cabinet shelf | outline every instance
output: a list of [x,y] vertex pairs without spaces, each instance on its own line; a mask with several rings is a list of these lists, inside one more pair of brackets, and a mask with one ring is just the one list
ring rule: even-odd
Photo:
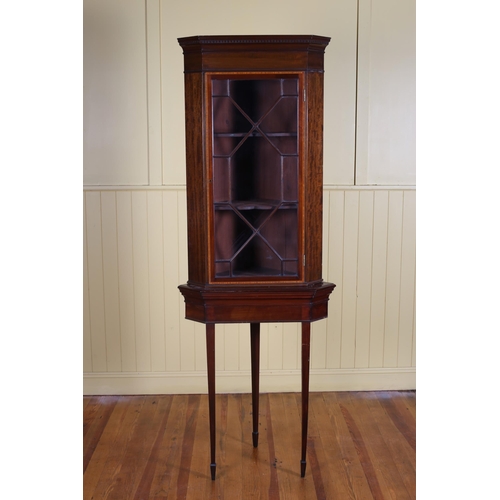
[[264,136],[273,137],[297,137],[297,133],[289,132],[269,132],[253,131],[250,135],[249,132],[243,133],[220,133],[214,132],[214,138],[220,138],[218,137],[225,138],[227,137],[232,138],[242,138],[248,135],[251,137],[260,137]]
[[[217,278],[248,278],[256,276],[267,277],[296,277],[296,272],[282,271],[277,271],[276,269],[272,269],[263,267],[255,267],[255,268],[243,270],[236,270],[231,273],[228,271],[217,273]],[[297,263],[296,259],[294,262]]]
[[224,201],[219,201],[213,204],[216,211],[227,210],[232,210],[237,209],[238,211],[259,210],[274,210],[277,206],[279,210],[284,210],[297,209],[299,204],[295,201],[287,201],[283,202],[278,200],[259,200],[237,201],[231,201],[228,200]]

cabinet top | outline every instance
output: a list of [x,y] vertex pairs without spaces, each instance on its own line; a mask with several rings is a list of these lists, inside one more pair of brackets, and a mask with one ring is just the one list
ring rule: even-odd
[[286,45],[293,44],[311,45],[310,44],[326,47],[330,41],[330,37],[319,36],[315,35],[210,35],[206,36],[202,35],[197,35],[188,37],[178,38],[178,41],[181,46],[193,45],[197,44],[201,45],[224,44],[282,44]]
[[185,73],[211,71],[265,71],[269,70],[290,71],[323,71],[324,50],[330,41],[329,37],[313,35],[238,35],[206,36],[198,35],[177,39],[184,52],[184,69]]

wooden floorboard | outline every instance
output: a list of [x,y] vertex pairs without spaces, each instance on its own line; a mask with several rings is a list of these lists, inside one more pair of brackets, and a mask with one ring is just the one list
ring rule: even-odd
[[208,401],[207,395],[113,396],[83,397],[83,438],[84,500],[111,499],[121,500],[242,499],[285,500],[289,499],[398,500],[415,499],[416,453],[416,393],[412,391],[382,391],[378,392],[330,392],[310,394],[307,468],[305,478],[300,478],[301,414],[301,395],[296,393],[261,394],[259,413],[259,447],[252,446],[252,408],[250,394],[222,394],[216,396],[216,446],[217,476],[214,482],[210,476]]

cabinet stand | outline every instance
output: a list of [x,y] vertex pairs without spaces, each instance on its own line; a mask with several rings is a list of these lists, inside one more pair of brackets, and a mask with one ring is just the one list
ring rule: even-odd
[[[211,458],[210,468],[212,481],[216,475],[215,447],[216,443],[215,386],[215,323],[207,323],[206,328],[207,362],[209,407],[210,444]],[[302,420],[302,442],[300,463],[301,467],[301,477],[305,477],[306,463],[308,416],[309,384],[310,358],[310,322],[302,322],[302,362],[301,366]],[[252,439],[254,448],[258,447],[259,403],[259,376],[260,354],[260,323],[250,323],[251,351],[252,402]]]
[[206,324],[206,336],[210,438],[210,467],[212,480],[216,475],[215,448],[216,444],[215,383],[215,323],[250,323],[251,370],[252,388],[252,440],[254,448],[258,446],[259,404],[260,336],[260,322],[301,322],[301,365],[302,425],[302,440],[300,465],[302,478],[305,474],[306,462],[308,415],[310,357],[310,340],[311,322],[325,318],[327,314],[327,304],[329,296],[335,286],[333,283],[321,282],[307,285],[274,285],[273,287],[257,286],[240,287],[236,290],[230,286],[197,286],[188,284],[179,286],[180,291],[184,295],[186,307],[186,318]]

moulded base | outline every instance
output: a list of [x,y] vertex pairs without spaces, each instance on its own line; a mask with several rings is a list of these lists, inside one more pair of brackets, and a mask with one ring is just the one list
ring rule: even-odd
[[269,322],[291,322],[316,321],[327,317],[329,296],[335,287],[333,283],[321,282],[310,283],[312,284],[276,285],[203,285],[185,284],[178,287],[184,297],[186,310],[186,319],[204,323],[236,323]]

